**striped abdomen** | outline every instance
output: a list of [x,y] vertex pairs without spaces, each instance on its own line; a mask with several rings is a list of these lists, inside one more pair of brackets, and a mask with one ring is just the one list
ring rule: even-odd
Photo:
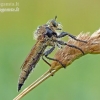
[[37,42],[32,49],[30,53],[24,62],[22,66],[22,71],[21,71],[18,83],[18,91],[19,91],[27,78],[29,74],[32,70],[34,67],[35,69],[35,66],[38,62],[46,47],[43,42],[44,41],[40,42],[42,41],[37,41]]

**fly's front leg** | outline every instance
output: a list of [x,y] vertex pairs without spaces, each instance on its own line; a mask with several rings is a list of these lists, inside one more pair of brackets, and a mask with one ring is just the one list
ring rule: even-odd
[[76,38],[76,37],[69,33],[65,32],[61,32],[61,34],[57,36],[57,38],[61,38],[67,35],[77,41],[78,41],[82,42],[87,43],[87,42]]
[[84,54],[83,50],[78,47],[74,45],[68,44],[63,41],[58,41],[56,42],[62,45],[66,45],[73,48],[80,50],[82,53],[83,54]]
[[50,65],[43,57],[44,55],[47,59],[59,62],[64,68],[67,67],[58,60],[53,58],[48,57],[48,56],[55,48],[55,46],[54,46],[45,52],[44,53],[42,57],[42,58],[46,63]]

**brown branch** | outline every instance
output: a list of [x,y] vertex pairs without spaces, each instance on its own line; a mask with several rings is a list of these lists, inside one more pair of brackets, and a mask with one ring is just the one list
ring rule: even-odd
[[[88,33],[84,33],[86,34],[80,33],[77,37],[77,38],[82,40],[87,41],[87,43],[79,42],[71,39],[67,42],[70,44],[72,44],[76,46],[81,48],[84,52],[86,54],[100,54],[100,29],[95,32],[90,36],[90,34]],[[55,55],[55,59],[57,59],[61,61],[61,62],[67,66],[73,62],[73,61],[82,56],[84,56],[79,50],[66,46],[64,48],[59,50]],[[57,70],[63,67],[57,62],[52,62],[51,70],[53,69]]]
[[[87,43],[79,42],[72,39],[69,39],[68,43],[71,44],[75,45],[75,46],[79,47],[83,50],[85,54],[99,54],[100,52],[100,28],[99,30],[95,32],[90,36],[90,34],[88,33],[84,33],[86,34],[81,33],[76,37],[81,40],[87,41]],[[73,62],[73,61],[82,56],[84,55],[78,50],[77,49],[66,46],[64,48],[57,51],[57,53],[56,53],[54,58],[57,59],[67,66]],[[58,62],[54,61],[53,61],[51,65],[51,66],[50,70],[49,70],[34,82],[20,93],[18,96],[13,99],[14,100],[19,100],[33,89],[45,80],[55,73],[60,69],[63,68]]]

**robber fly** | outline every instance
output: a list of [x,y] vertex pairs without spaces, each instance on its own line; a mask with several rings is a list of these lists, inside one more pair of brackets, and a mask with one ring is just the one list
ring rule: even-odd
[[[75,48],[79,50],[80,50],[80,53],[81,51],[83,55],[84,53],[80,48],[75,46],[71,44],[69,44],[65,42],[60,40],[60,38],[61,38],[67,35],[77,41],[83,42],[86,43],[86,41],[80,40],[78,39],[74,36],[66,32],[63,32],[62,29],[62,25],[60,23],[56,22],[56,18],[58,17],[55,17],[55,19],[49,20],[45,25],[39,26],[35,32],[34,31],[34,36],[35,36],[37,40],[35,44],[31,50],[31,51],[24,62],[21,68],[22,68],[19,79],[18,84],[18,91],[20,90],[25,81],[32,70],[34,68],[35,68],[36,65],[40,59],[40,56],[50,67],[51,65],[44,59],[46,58],[50,60],[53,60],[59,62],[64,68],[67,67],[58,60],[53,58],[48,57],[48,56],[55,48],[55,46],[60,47],[63,45],[67,45],[67,46]],[[52,47],[48,50],[45,49],[49,46],[50,46]]]

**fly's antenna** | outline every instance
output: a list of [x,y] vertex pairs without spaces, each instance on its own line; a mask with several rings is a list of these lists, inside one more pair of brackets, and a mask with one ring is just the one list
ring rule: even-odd
[[57,18],[57,16],[55,16],[55,21]]

